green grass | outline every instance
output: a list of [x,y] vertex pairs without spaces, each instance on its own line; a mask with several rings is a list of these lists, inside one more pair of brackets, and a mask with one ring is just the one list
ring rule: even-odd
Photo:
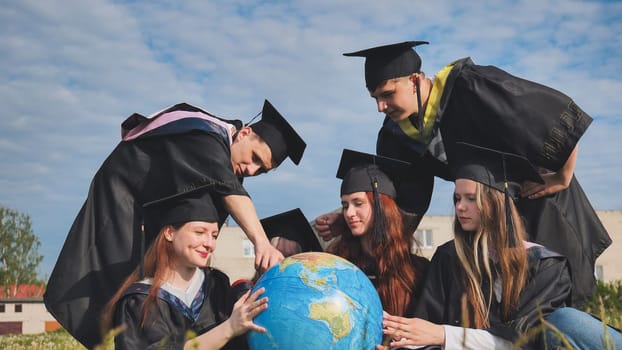
[[0,335],[0,349],[9,350],[85,350],[87,349],[83,346],[63,329],[52,332],[33,334],[18,334]]
[[[605,283],[598,281],[596,291],[591,299],[586,304],[584,307],[584,311],[596,315],[603,315],[601,318],[609,324],[619,329],[622,329],[622,280]],[[601,308],[605,310],[605,312],[601,312]]]
[[[7,350],[87,350],[80,343],[67,333],[63,328],[59,330],[52,332],[36,334],[16,335],[0,335],[0,349]],[[597,290],[594,295],[584,308],[584,310],[598,316],[609,324],[619,329],[622,329],[622,281],[615,281],[607,283],[598,283]],[[116,332],[123,331],[119,329],[112,332],[102,345],[95,350],[109,350],[113,349],[112,338]],[[532,336],[541,330],[533,329]],[[606,350],[613,350],[613,347],[607,347]],[[526,340],[522,338],[519,342]]]

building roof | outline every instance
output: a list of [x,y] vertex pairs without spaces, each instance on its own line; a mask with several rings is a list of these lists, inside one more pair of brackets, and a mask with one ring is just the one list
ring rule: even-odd
[[0,300],[4,300],[23,299],[33,298],[34,299],[41,299],[45,291],[45,285],[29,284],[21,284],[16,286],[15,285],[7,286],[0,285]]

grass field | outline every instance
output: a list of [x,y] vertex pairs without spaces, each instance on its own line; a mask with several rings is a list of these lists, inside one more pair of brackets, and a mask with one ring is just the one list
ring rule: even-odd
[[[87,350],[63,329],[60,330],[52,332],[28,335],[0,335],[0,349],[5,350]],[[615,282],[604,284],[599,282],[595,296],[585,305],[585,310],[599,317],[618,329],[622,329],[622,308],[620,304],[622,303],[622,281],[615,281]],[[110,338],[107,342],[95,350],[112,350]]]
[[0,336],[0,349],[7,350],[78,350],[87,349],[80,344],[80,343],[67,333],[63,328],[57,331],[30,335],[4,335]]

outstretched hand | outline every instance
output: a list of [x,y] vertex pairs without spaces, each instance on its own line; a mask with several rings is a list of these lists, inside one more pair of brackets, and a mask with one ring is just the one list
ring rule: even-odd
[[571,179],[567,179],[559,173],[547,173],[541,175],[545,183],[541,184],[527,181],[523,184],[521,194],[522,197],[526,197],[530,199],[536,199],[540,198],[557,193],[568,188]]
[[261,288],[251,294],[249,290],[235,303],[231,315],[227,321],[230,325],[233,336],[238,336],[250,330],[261,332],[266,332],[265,328],[257,325],[253,322],[254,318],[268,307],[268,297],[259,298],[260,295],[264,293],[265,289]]
[[230,317],[226,320],[210,330],[196,337],[187,340],[184,345],[184,350],[195,349],[199,348],[207,350],[216,349],[220,349],[233,338],[241,335],[250,330],[265,333],[266,329],[254,323],[254,318],[268,307],[268,297],[259,298],[264,292],[265,288],[261,288],[253,293],[249,290],[237,300],[233,307]]
[[264,243],[259,243],[254,246],[255,254],[255,269],[261,273],[265,272],[269,268],[283,260],[284,258],[283,254],[276,248],[266,239]]

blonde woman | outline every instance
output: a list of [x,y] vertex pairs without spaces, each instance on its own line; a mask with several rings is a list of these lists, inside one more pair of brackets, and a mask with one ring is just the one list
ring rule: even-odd
[[[461,164],[456,171],[454,198],[455,215],[454,226],[455,239],[438,248],[430,264],[422,294],[412,319],[388,315],[384,321],[384,333],[393,337],[392,347],[412,345],[435,345],[450,349],[512,349],[513,344],[520,340],[524,348],[553,348],[556,339],[542,336],[543,332],[528,332],[541,324],[541,315],[557,322],[575,320],[574,335],[566,322],[557,323],[575,347],[582,349],[604,348],[598,335],[603,333],[603,328],[599,321],[587,314],[565,307],[571,300],[571,281],[566,258],[537,244],[526,241],[527,235],[512,199],[520,190],[520,183],[526,180],[539,181],[539,177],[525,158],[462,143]],[[614,339],[620,334],[611,328]]]

